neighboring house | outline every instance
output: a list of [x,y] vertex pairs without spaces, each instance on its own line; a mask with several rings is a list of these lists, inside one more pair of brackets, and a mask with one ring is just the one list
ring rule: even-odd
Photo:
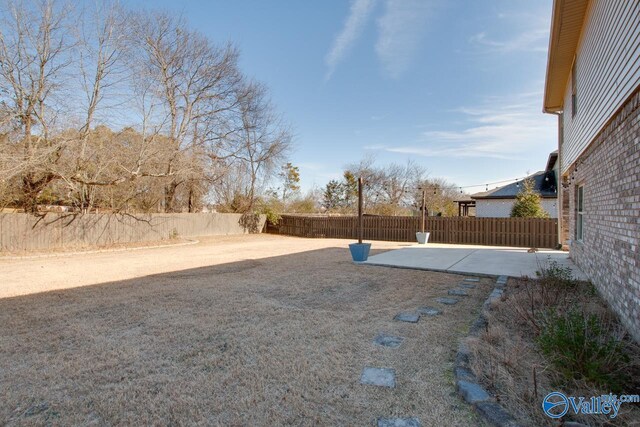
[[[496,217],[500,218],[509,217],[517,195],[521,190],[522,181],[518,181],[492,190],[471,195],[471,198],[475,200],[476,204],[476,217]],[[541,203],[544,210],[548,213],[551,218],[557,218],[557,190],[556,173],[555,169],[557,162],[557,151],[550,154],[546,170],[536,173],[526,178],[534,180],[535,186],[535,190],[540,193],[542,198]]]
[[589,277],[620,317],[636,340],[640,341],[640,0],[554,0],[544,99],[544,112],[559,115],[560,202],[560,228],[561,243],[569,246],[572,259]]

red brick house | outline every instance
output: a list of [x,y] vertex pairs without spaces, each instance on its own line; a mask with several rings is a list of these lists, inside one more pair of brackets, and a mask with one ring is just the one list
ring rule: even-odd
[[554,0],[544,99],[544,112],[558,115],[560,178],[558,203],[561,243],[569,247],[572,259],[590,278],[620,317],[636,340],[640,341],[640,1],[580,0]]

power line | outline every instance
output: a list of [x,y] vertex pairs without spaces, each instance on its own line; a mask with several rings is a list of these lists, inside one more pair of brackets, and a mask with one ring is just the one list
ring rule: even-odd
[[[453,190],[459,190],[485,186],[485,191],[489,191],[488,186],[493,186],[499,184],[503,184],[515,182],[519,187],[519,183],[529,177],[521,177],[517,178],[504,180],[492,182],[487,182],[479,184],[465,185],[464,186],[450,185],[443,186],[439,185],[432,185],[415,187],[415,188],[406,189],[405,192],[413,190]],[[387,184],[383,186],[387,189]]]

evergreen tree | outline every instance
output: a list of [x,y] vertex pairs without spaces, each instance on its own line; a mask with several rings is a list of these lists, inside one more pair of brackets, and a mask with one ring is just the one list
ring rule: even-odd
[[541,196],[535,189],[535,182],[531,179],[524,179],[521,191],[517,194],[516,199],[511,211],[511,217],[536,218],[548,218],[549,214],[544,209],[541,204]]
[[355,174],[348,170],[343,173],[344,181],[342,185],[343,193],[343,203],[345,207],[349,208],[357,206],[358,194],[358,178]]
[[343,200],[343,196],[344,190],[342,184],[336,180],[330,180],[327,184],[323,193],[323,206],[328,210],[332,210],[341,207]]

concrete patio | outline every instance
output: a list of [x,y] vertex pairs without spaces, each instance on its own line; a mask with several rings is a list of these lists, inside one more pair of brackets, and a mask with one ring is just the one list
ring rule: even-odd
[[584,273],[570,260],[567,252],[543,249],[533,253],[529,253],[526,248],[442,244],[429,243],[425,245],[415,244],[401,249],[393,250],[369,257],[367,261],[361,264],[457,273],[492,276],[505,275],[513,277],[518,277],[522,276],[535,277],[537,271],[549,261],[553,260],[563,267],[569,267],[577,279],[586,280]]

